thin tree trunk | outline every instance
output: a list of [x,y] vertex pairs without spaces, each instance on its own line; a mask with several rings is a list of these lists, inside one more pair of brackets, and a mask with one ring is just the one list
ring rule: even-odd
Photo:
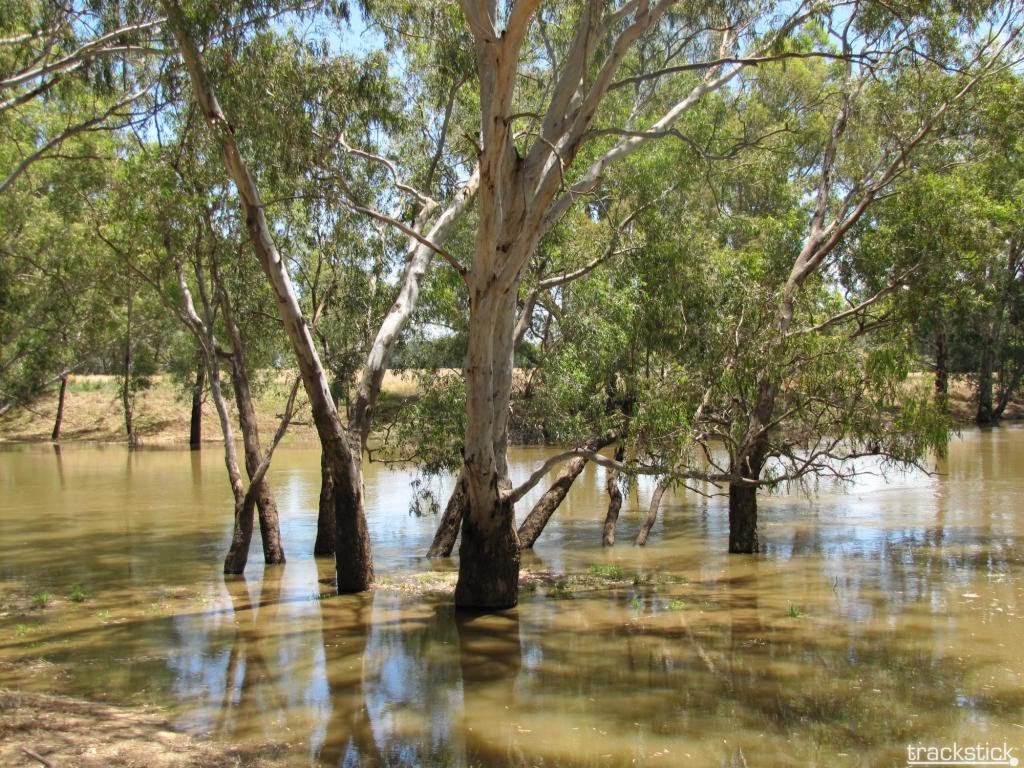
[[[232,370],[231,381],[233,386],[238,420],[243,439],[244,459],[247,473],[251,481],[263,460],[263,456],[255,408],[253,404],[248,376],[248,367],[243,338],[235,320],[230,300],[220,283],[215,265],[210,264],[221,295],[221,304],[225,325],[232,348],[230,359]],[[259,521],[265,564],[281,564],[286,562],[280,536],[279,518],[275,500],[269,483],[265,477],[258,480],[256,487],[256,505],[259,511]]]
[[319,498],[317,532],[313,550],[314,556],[333,556],[336,550],[335,543],[336,526],[335,515],[334,485],[327,453],[321,450],[321,489]]
[[729,553],[746,554],[756,553],[760,551],[760,547],[757,530],[757,486],[752,484],[738,483],[729,483]]
[[635,546],[645,546],[647,542],[651,530],[656,522],[662,500],[668,484],[667,478],[662,478],[658,483],[652,495],[648,513],[639,531],[635,541]]
[[134,428],[134,397],[131,390],[131,380],[134,361],[133,356],[132,333],[133,309],[133,297],[130,291],[127,301],[127,317],[123,356],[123,374],[121,390],[121,395],[128,446],[131,451],[139,446],[139,441]]
[[993,391],[993,380],[995,357],[994,341],[991,333],[983,339],[978,378],[978,402],[976,414],[976,423],[982,426],[993,425],[998,419],[994,414]]
[[1007,407],[1010,401],[1020,386],[1022,379],[1024,379],[1024,363],[1017,366],[1007,382],[1000,381],[999,392],[996,405],[993,414],[997,420],[1002,418]]
[[54,425],[51,435],[51,440],[56,443],[60,440],[62,424],[64,413],[66,392],[68,381],[68,374],[64,373],[61,377],[58,399],[58,403]]
[[189,443],[191,450],[200,450],[202,441],[202,404],[205,387],[206,370],[201,358],[198,363],[192,397],[191,409]]
[[441,558],[450,557],[459,536],[459,532],[468,502],[464,471],[460,471],[435,534],[434,538],[427,553],[427,558]]
[[[602,546],[607,547],[614,546],[616,537],[616,526],[622,504],[623,498],[619,484],[620,473],[618,469],[613,469],[608,472],[606,483],[606,489],[609,496],[609,503],[603,528],[602,539]],[[624,457],[624,447],[620,445],[615,454],[615,460],[621,462]]]
[[[547,491],[539,499],[518,529],[521,549],[532,549],[534,545],[555,512],[564,500],[575,481],[585,468],[587,460],[584,456],[572,458],[566,462]],[[585,444],[584,448],[592,452],[600,450],[615,440],[614,432],[592,439]]]
[[935,336],[935,401],[945,412],[948,402],[948,381],[949,359],[948,341],[945,320],[941,313],[936,317]]

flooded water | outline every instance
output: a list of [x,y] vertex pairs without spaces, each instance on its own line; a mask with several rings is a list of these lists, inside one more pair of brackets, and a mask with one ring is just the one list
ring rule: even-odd
[[[760,530],[766,553],[757,557],[728,556],[725,503],[687,492],[670,499],[646,549],[631,545],[652,488],[643,482],[630,490],[615,549],[601,550],[605,472],[589,468],[523,565],[553,575],[506,615],[470,618],[456,616],[446,599],[385,587],[367,595],[336,597],[317,580],[331,577],[332,563],[312,559],[320,460],[314,448],[281,448],[270,475],[282,513],[287,566],[264,570],[256,543],[246,578],[225,580],[219,569],[230,536],[230,498],[218,450],[127,452],[118,447],[30,446],[0,451],[0,686],[71,694],[123,704],[154,703],[182,730],[216,739],[275,747],[280,765],[906,766],[908,745],[1004,744],[1024,754],[1024,429],[965,432],[935,475],[864,476],[846,492],[830,486],[763,499]],[[456,566],[422,559],[437,519],[409,514],[411,473],[368,466],[367,494],[378,576],[395,583]],[[524,477],[545,452],[523,449],[513,454],[516,473]],[[617,566],[623,578],[610,587],[592,573],[612,574]],[[432,489],[444,503],[446,484],[435,481]],[[69,600],[77,584],[85,600]]]

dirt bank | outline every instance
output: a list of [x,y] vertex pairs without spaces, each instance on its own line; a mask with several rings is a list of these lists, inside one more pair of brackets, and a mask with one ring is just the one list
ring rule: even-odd
[[170,724],[157,712],[138,708],[126,709],[65,697],[0,690],[0,765],[10,768],[49,766],[53,768],[109,768],[270,768],[274,763],[272,754],[253,754],[231,746],[201,741],[173,730]]

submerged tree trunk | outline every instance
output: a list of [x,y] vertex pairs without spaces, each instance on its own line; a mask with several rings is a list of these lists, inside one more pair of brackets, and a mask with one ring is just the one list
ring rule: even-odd
[[68,381],[68,374],[65,373],[61,375],[57,408],[54,425],[51,435],[51,440],[56,443],[60,440],[65,404],[66,393]]
[[635,546],[645,546],[647,542],[650,532],[656,522],[662,500],[668,484],[667,478],[662,478],[658,483],[652,495],[648,513],[639,531],[635,541]]
[[757,530],[757,486],[753,484],[738,483],[734,482],[729,484],[729,552],[737,554],[750,554],[760,552],[760,547]]
[[514,506],[506,500],[500,502],[485,515],[474,514],[472,505],[463,518],[459,556],[459,575],[455,595],[455,606],[460,609],[487,611],[514,607],[518,601],[518,586],[520,559],[520,547],[514,524]]
[[516,532],[507,457],[509,414],[511,398],[515,315],[518,278],[505,287],[489,279],[486,267],[477,273],[477,264],[487,264],[488,257],[474,263],[474,272],[470,282],[470,317],[466,372],[467,410],[464,462],[468,501],[462,524],[458,581],[455,593],[456,608],[483,611],[508,609],[517,605],[520,544]]
[[[602,538],[602,546],[607,547],[614,546],[616,538],[616,526],[623,500],[622,492],[619,486],[620,473],[618,469],[610,469],[606,481],[606,489],[609,496],[609,503],[603,527]],[[616,461],[621,462],[624,457],[624,447],[620,445],[615,454]]]
[[998,420],[994,412],[993,379],[995,359],[995,345],[990,335],[983,340],[978,377],[978,402],[976,414],[976,423],[982,426],[994,425]]
[[197,102],[208,124],[221,141],[222,158],[240,198],[246,228],[259,263],[275,296],[279,315],[294,352],[322,448],[326,455],[334,484],[336,529],[336,560],[338,591],[342,593],[366,591],[373,582],[373,564],[365,512],[361,474],[361,452],[353,452],[347,431],[341,422],[330,390],[326,372],[321,362],[284,260],[276,247],[256,182],[239,150],[233,125],[223,112],[207,75],[203,61],[180,7],[174,0],[164,0],[162,5],[188,71]]
[[336,528],[335,513],[334,485],[327,454],[322,449],[321,454],[321,488],[318,507],[317,534],[315,539],[313,552],[314,556],[333,556],[336,550],[335,543]]
[[191,407],[189,442],[190,450],[201,450],[202,436],[202,404],[205,387],[205,380],[206,370],[204,364],[200,358],[197,368],[193,389]]
[[[574,482],[583,471],[588,461],[584,456],[576,456],[566,462],[547,491],[540,498],[518,529],[518,534],[522,549],[532,549],[556,510],[562,504]],[[587,451],[596,452],[613,442],[615,435],[611,434],[591,439],[584,447]]]
[[[232,371],[231,379],[235,397],[238,420],[243,439],[243,446],[246,471],[251,482],[263,459],[263,454],[255,409],[252,399],[248,375],[248,367],[243,337],[235,321],[230,300],[221,284],[217,286],[220,291],[224,322],[232,348],[230,359]],[[265,563],[272,565],[285,563],[285,558],[280,536],[279,517],[274,496],[265,476],[256,482],[256,505],[259,511],[259,520]],[[215,279],[220,282],[215,266],[212,265]]]
[[450,557],[459,534],[468,501],[465,478],[464,473],[460,471],[431,544],[427,553],[427,558],[439,558]]

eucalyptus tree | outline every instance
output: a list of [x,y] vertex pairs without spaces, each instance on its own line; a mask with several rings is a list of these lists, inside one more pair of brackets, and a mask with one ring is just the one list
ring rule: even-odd
[[[937,34],[932,18],[902,28],[910,54],[887,53],[883,72],[878,61],[850,59],[826,85],[817,113],[830,119],[795,187],[788,216],[803,209],[798,244],[791,238],[788,258],[784,241],[764,253],[777,255],[762,267],[748,257],[731,266],[733,282],[749,295],[732,308],[716,346],[716,371],[701,394],[691,393],[695,406],[688,424],[710,470],[669,472],[665,480],[700,476],[729,486],[730,553],[758,552],[757,489],[820,474],[846,475],[853,459],[872,454],[903,463],[914,463],[929,450],[943,450],[946,432],[942,418],[904,386],[912,346],[902,329],[880,325],[874,313],[900,291],[917,265],[887,260],[880,285],[869,291],[861,284],[836,285],[837,246],[879,198],[898,193],[915,150],[942,137],[942,118],[981,82],[1014,60],[1010,53],[1018,30],[1017,8],[997,8],[994,21],[967,44],[953,73],[918,59],[914,40]],[[856,27],[852,20],[841,29],[844,50],[859,36],[858,48],[877,50],[891,31]],[[726,452],[724,461],[708,447],[710,441],[720,441]],[[856,339],[873,330],[870,345],[858,346]],[[948,33],[962,44],[961,30]]]
[[8,192],[33,164],[51,158],[66,161],[77,157],[60,149],[67,139],[89,132],[114,130],[129,126],[152,109],[151,91],[155,82],[155,69],[139,61],[151,56],[156,62],[163,53],[159,44],[162,19],[146,2],[111,3],[53,2],[46,0],[27,0],[7,7],[0,21],[0,128],[13,151],[0,171],[0,194]]
[[[237,139],[240,127],[227,120],[194,34],[202,18],[188,18],[179,6],[170,2],[164,4],[200,110],[220,142],[225,166],[238,191],[252,245],[275,296],[279,312],[296,359],[331,475],[335,509],[338,588],[341,592],[363,591],[373,580],[373,565],[365,514],[362,479],[362,448],[369,436],[371,414],[379,392],[389,356],[414,307],[431,257],[436,252],[447,253],[438,245],[465,211],[476,190],[477,176],[472,174],[463,186],[451,191],[447,206],[420,192],[418,210],[408,226],[349,195],[349,206],[399,226],[408,238],[406,261],[396,299],[380,321],[357,387],[350,421],[343,423],[330,389],[330,381],[299,300],[294,283],[269,224],[258,185]],[[327,137],[324,153],[334,156],[342,152],[346,157],[357,154],[346,140],[343,113],[335,135]],[[397,169],[384,157],[363,151],[362,155],[384,166],[393,175],[396,190],[410,189],[399,177]]]
[[[787,56],[777,51],[791,32],[822,9],[798,3],[783,9],[764,5],[711,7],[671,2],[547,6],[522,0],[499,10],[497,2],[461,2],[475,44],[481,105],[479,163],[481,184],[476,245],[471,263],[456,266],[463,273],[469,295],[470,317],[466,377],[467,401],[464,469],[470,506],[463,520],[456,602],[458,607],[490,610],[516,605],[518,593],[519,543],[514,526],[514,490],[509,479],[507,453],[517,298],[524,272],[545,233],[582,197],[595,192],[608,168],[658,138],[674,135],[674,125],[705,96],[728,85],[747,65]],[[623,101],[628,118],[608,120],[607,111]],[[535,83],[539,77],[542,87],[520,87],[520,80]]]
[[1022,226],[1022,193],[1024,189],[1024,144],[1016,128],[1024,107],[1024,86],[1018,73],[1011,72],[987,85],[977,99],[978,108],[971,113],[970,137],[977,160],[979,181],[992,214],[987,218],[998,237],[983,261],[983,280],[979,298],[979,353],[976,422],[983,425],[998,423],[1024,378],[1024,230]]
[[[106,312],[98,302],[89,312],[89,322],[80,313],[90,294],[91,279],[82,270],[96,254],[86,244],[74,255],[59,247],[42,254],[26,243],[26,237],[43,240],[48,208],[65,216],[73,212],[78,195],[94,194],[99,174],[108,173],[116,142],[112,135],[141,121],[154,109],[153,86],[161,50],[158,42],[161,19],[146,3],[88,3],[30,0],[5,6],[0,22],[0,201],[10,214],[1,224],[11,257],[7,267],[10,284],[6,292],[2,362],[5,381],[0,409],[29,399],[50,383],[66,380],[68,370],[96,363],[97,338],[106,327]],[[66,220],[69,235],[82,221]],[[125,403],[131,407],[132,389],[125,387]]]

